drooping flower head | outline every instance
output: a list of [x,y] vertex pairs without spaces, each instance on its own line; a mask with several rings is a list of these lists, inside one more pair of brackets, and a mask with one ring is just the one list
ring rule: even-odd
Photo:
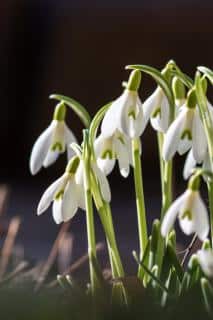
[[38,138],[34,145],[31,153],[30,162],[30,171],[34,176],[42,167],[42,166],[46,168],[55,162],[60,154],[64,153],[67,148],[68,160],[69,160],[73,154],[73,150],[69,147],[72,142],[76,142],[76,138],[67,126],[64,120],[65,118],[66,111],[64,103],[61,102],[56,106],[52,122],[48,127]]
[[[67,166],[64,174],[52,184],[50,185],[44,193],[39,203],[37,210],[37,214],[40,215],[47,210],[51,203],[53,202],[52,212],[54,220],[58,224],[70,220],[76,213],[79,207],[85,211],[85,196],[84,173],[84,166],[82,157],[78,155],[71,158]],[[93,162],[90,169],[91,169],[90,174],[94,176],[98,183],[103,199],[107,202],[111,202],[111,193],[108,181],[104,173],[99,169],[97,165]]]
[[120,172],[123,177],[128,177],[130,169],[130,164],[132,164],[131,145],[131,141],[129,137],[125,135],[120,131],[116,130],[114,134],[110,137],[105,138],[101,133],[96,139],[94,145],[95,152],[97,160],[97,163],[100,169],[107,175],[112,171],[114,167],[117,159],[119,166]]
[[64,174],[52,184],[49,187],[44,193],[38,205],[37,214],[41,215],[50,205],[52,201],[53,203],[52,211],[54,220],[58,224],[64,221],[65,222],[72,218],[75,214],[79,207],[85,210],[85,206],[84,191],[83,184],[79,183],[76,178],[76,174],[78,170],[80,161],[79,157],[75,156],[69,161],[66,169]]
[[204,158],[207,148],[207,143],[205,134],[202,122],[200,116],[199,111],[196,105],[196,98],[194,89],[189,91],[186,104],[182,106],[180,111],[176,119],[171,125],[166,133],[163,148],[163,157],[165,161],[170,160],[174,155],[177,151],[181,155],[188,151],[192,147],[193,156],[197,162],[201,162]]
[[144,124],[142,103],[141,102],[137,92],[141,81],[141,75],[140,71],[136,70],[131,72],[131,74],[126,88],[120,97],[114,101],[106,113],[102,122],[101,129],[102,135],[106,138],[111,137],[118,130],[127,135],[128,137],[133,138],[139,137],[142,133],[144,129]]
[[187,190],[179,197],[175,200],[166,213],[162,223],[161,230],[162,235],[165,237],[167,236],[174,224],[177,217],[178,217],[179,223],[182,230],[187,236],[195,232],[202,241],[208,236],[209,230],[209,226],[208,213],[205,205],[203,201],[200,196],[199,190],[200,182],[200,177],[192,176],[189,182]]

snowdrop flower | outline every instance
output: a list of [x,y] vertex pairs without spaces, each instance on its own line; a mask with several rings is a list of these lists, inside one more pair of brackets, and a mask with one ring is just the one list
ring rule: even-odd
[[146,125],[149,120],[150,119],[152,127],[156,130],[164,133],[167,131],[169,124],[170,110],[168,100],[163,91],[160,87],[157,87],[155,91],[144,101],[143,106],[145,122]]
[[[98,166],[95,161],[91,161],[91,174],[93,174],[97,181],[100,188],[101,193],[104,200],[109,203],[111,200],[111,192],[109,184],[105,174]],[[77,171],[76,174],[76,180],[77,184],[84,185],[84,167],[83,160],[80,160],[79,166]]]
[[60,154],[64,152],[67,147],[68,159],[69,160],[73,154],[73,152],[69,145],[73,142],[76,142],[76,139],[73,134],[69,129],[66,124],[64,120],[66,111],[63,103],[59,103],[56,107],[54,114],[53,120],[46,130],[39,136],[33,147],[30,159],[30,172],[34,175],[40,170],[42,166],[46,168],[55,162]]
[[140,71],[135,70],[131,74],[126,88],[121,96],[113,102],[106,113],[102,122],[101,129],[102,135],[106,138],[110,137],[118,130],[127,135],[128,137],[133,138],[139,137],[142,133],[144,129],[143,111],[141,102],[137,91],[140,84],[141,79],[141,75]]
[[201,267],[201,268],[206,275],[211,278],[213,277],[213,250],[211,249],[202,249],[198,251],[197,254],[198,261]]
[[[190,150],[186,158],[183,171],[183,176],[186,181],[190,176],[191,175],[194,168],[196,168],[196,165],[199,164],[195,159],[193,155],[193,154],[192,150]],[[207,171],[211,171],[211,166],[209,154],[208,149],[207,151],[204,158],[202,162],[202,169],[206,170]],[[205,177],[204,178],[205,180]]]
[[202,122],[200,118],[199,112],[196,106],[194,89],[189,92],[186,104],[180,109],[182,109],[175,120],[171,125],[166,133],[163,148],[163,157],[165,161],[170,160],[174,155],[177,151],[181,155],[188,151],[192,147],[193,156],[197,162],[201,162],[204,158],[207,148],[207,143],[205,134]]
[[76,173],[78,170],[80,159],[76,156],[70,160],[68,165],[64,174],[52,184],[50,185],[44,193],[39,203],[37,210],[37,214],[40,215],[50,206],[51,202],[53,202],[52,212],[54,220],[58,224],[70,220],[76,213],[78,208],[85,210],[85,204],[84,191],[83,184],[78,184],[76,178]]
[[130,169],[130,164],[132,163],[131,146],[131,140],[125,135],[120,132],[121,131],[116,130],[114,134],[110,137],[105,138],[101,133],[96,139],[94,145],[95,152],[97,160],[98,167],[107,175],[112,171],[115,165],[117,159],[118,161],[120,172],[123,177],[128,177]]
[[177,217],[178,217],[180,226],[183,232],[187,235],[194,233],[196,233],[202,242],[206,238],[209,232],[209,226],[208,215],[206,207],[200,196],[199,191],[199,182],[200,178],[194,176],[190,179],[188,188],[182,195],[175,200],[166,213],[162,223],[161,230],[162,236],[165,238],[173,226]]

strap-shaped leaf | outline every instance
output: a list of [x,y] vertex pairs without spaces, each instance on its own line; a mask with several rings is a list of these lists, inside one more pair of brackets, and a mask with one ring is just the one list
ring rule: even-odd
[[63,95],[57,94],[53,94],[48,98],[58,100],[58,101],[62,101],[74,111],[83,123],[84,124],[86,128],[88,128],[91,122],[91,118],[85,107],[83,107],[80,103],[73,99],[69,97]]
[[199,65],[198,70],[201,72],[208,78],[212,85],[213,85],[213,71],[210,69],[204,66],[200,66]]
[[184,273],[181,265],[174,250],[173,245],[169,242],[167,246],[168,254],[169,258],[171,263],[175,269],[178,277],[180,281],[182,281]]
[[148,269],[148,268],[141,260],[140,262],[136,252],[134,250],[133,252],[133,256],[138,264],[139,265],[145,270],[145,271],[152,279],[153,280],[158,284],[161,289],[167,293],[171,294],[170,293],[168,289],[161,281],[158,277],[156,277],[154,273]]
[[127,69],[134,69],[139,70],[145,73],[150,75],[157,83],[162,89],[168,100],[170,107],[170,122],[172,122],[174,118],[175,109],[174,102],[174,97],[170,86],[168,82],[165,78],[161,73],[160,71],[155,68],[145,65],[130,65],[125,68]]
[[193,79],[190,78],[187,74],[183,73],[179,67],[175,64],[174,65],[174,69],[172,70],[172,74],[178,77],[189,89],[192,88],[193,84]]
[[105,114],[109,108],[112,103],[111,101],[110,103],[108,103],[102,107],[101,108],[96,114],[93,119],[91,123],[89,131],[90,141],[92,142],[92,144],[96,137],[97,130]]

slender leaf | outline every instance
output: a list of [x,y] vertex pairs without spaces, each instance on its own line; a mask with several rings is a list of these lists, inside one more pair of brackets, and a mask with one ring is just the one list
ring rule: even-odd
[[204,66],[200,66],[199,65],[198,70],[201,72],[208,78],[212,85],[213,85],[213,71],[210,69]]

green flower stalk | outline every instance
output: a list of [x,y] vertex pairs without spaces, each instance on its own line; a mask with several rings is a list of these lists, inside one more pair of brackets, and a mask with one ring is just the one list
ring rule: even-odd
[[84,173],[84,189],[85,195],[86,213],[87,231],[88,245],[88,249],[89,263],[90,271],[91,291],[94,298],[97,293],[98,285],[97,278],[95,272],[93,260],[97,260],[96,253],[96,242],[95,235],[94,220],[93,207],[92,198],[91,183],[90,172],[91,168],[90,163],[90,151],[88,137],[88,133],[85,129],[84,131],[83,150],[82,159],[83,157]]

